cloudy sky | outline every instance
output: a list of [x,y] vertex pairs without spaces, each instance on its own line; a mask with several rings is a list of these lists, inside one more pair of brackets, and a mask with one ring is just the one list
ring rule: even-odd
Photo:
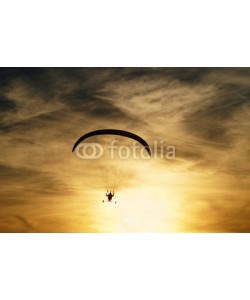
[[[0,68],[0,141],[1,145],[0,168],[1,187],[0,200],[0,232],[250,232],[250,201],[249,168],[250,150],[249,145],[250,105],[250,69],[245,68],[60,68]],[[149,160],[144,157],[126,159],[103,157],[97,160],[83,160],[71,152],[74,143],[82,135],[90,131],[103,128],[113,128],[131,131],[143,137],[151,146],[153,154]],[[117,204],[101,202],[105,196],[106,189],[113,179],[115,184]],[[98,143],[106,150],[114,138],[108,136],[92,138],[88,141]],[[115,137],[117,148],[124,146],[131,147],[132,140]],[[169,145],[175,150],[175,157],[166,156]]]

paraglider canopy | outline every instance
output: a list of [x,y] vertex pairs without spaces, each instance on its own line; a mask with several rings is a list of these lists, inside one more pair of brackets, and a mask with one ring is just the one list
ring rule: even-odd
[[86,134],[85,134],[78,139],[74,145],[72,151],[73,152],[78,145],[84,140],[90,137],[98,135],[117,135],[127,137],[133,139],[141,144],[147,151],[150,157],[151,155],[151,150],[147,142],[139,136],[133,133],[127,131],[114,129],[102,129],[98,130],[92,131]]

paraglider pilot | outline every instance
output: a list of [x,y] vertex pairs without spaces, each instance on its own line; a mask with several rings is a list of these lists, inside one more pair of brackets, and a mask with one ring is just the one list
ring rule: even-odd
[[106,196],[108,199],[108,201],[111,201],[115,194],[114,195],[114,190],[112,194],[110,190],[109,194],[107,190]]

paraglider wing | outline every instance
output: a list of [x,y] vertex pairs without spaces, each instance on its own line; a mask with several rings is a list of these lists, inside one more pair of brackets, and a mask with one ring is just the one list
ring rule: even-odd
[[100,129],[102,130],[98,130],[92,131],[80,137],[73,146],[72,153],[78,145],[79,144],[84,140],[90,137],[98,135],[117,135],[127,137],[133,139],[141,144],[147,151],[150,156],[151,156],[151,150],[147,142],[143,139],[137,135],[127,131],[114,129]]

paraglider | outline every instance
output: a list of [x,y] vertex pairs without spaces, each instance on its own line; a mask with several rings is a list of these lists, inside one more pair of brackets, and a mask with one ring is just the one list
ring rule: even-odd
[[[108,198],[108,202],[111,202],[113,197],[115,197],[113,196],[115,195],[114,190],[112,194],[110,190],[109,194],[107,189],[106,197]],[[115,205],[117,203],[115,200]],[[104,199],[103,202],[105,202]]]
[[[146,150],[149,156],[151,157],[151,150],[148,144],[144,139],[137,135],[131,132],[122,130],[112,129],[99,129],[101,130],[97,130],[89,132],[80,137],[75,143],[72,149],[72,152],[75,152],[74,151],[80,143],[84,141],[88,138],[95,136],[104,135],[116,135],[126,137],[134,140],[140,143]],[[112,194],[111,191],[111,189],[109,193],[108,194],[108,189],[106,194],[107,200],[107,202],[112,202],[112,198],[115,196],[114,190]],[[105,202],[104,199],[103,202]]]
[[147,142],[139,136],[130,132],[122,130],[112,129],[100,129],[102,130],[97,130],[89,132],[90,133],[85,134],[79,138],[76,142],[73,147],[72,151],[73,153],[75,149],[81,142],[90,137],[100,135],[117,135],[127,137],[133,139],[141,144],[147,151],[150,157],[151,155],[151,150]]

